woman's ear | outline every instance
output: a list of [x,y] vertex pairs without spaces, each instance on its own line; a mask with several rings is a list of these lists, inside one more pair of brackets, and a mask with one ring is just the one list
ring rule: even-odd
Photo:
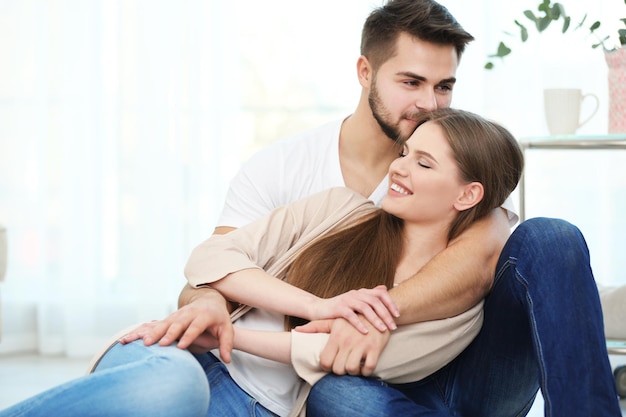
[[370,88],[372,81],[373,74],[371,65],[368,60],[365,56],[361,55],[357,61],[357,73],[360,85],[364,88]]
[[477,204],[481,201],[484,195],[484,190],[483,185],[479,182],[472,182],[463,186],[462,191],[454,205],[455,208],[459,211],[463,211],[471,208]]

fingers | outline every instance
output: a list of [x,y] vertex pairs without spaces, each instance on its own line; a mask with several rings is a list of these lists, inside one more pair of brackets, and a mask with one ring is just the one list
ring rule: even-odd
[[206,331],[209,330],[210,321],[200,316],[192,318],[188,321],[173,322],[166,335],[161,341],[165,343],[169,342],[171,343],[178,340],[177,347],[185,349],[189,346]]
[[363,325],[359,320],[356,313],[360,313],[377,329],[382,332],[389,330],[394,330],[397,328],[394,318],[399,316],[398,310],[387,291],[385,286],[379,286],[373,289],[366,289],[354,290],[344,294],[347,309],[342,317],[346,319],[362,333],[367,334]]
[[396,318],[400,316],[400,312],[396,304],[389,293],[387,287],[384,285],[380,285],[372,289],[378,292],[380,300],[382,301],[386,308],[391,314],[392,316]]
[[[320,359],[320,364],[322,368],[328,371],[332,371],[334,374],[341,375],[349,374],[350,375],[362,375],[362,368],[366,361],[366,354],[361,346],[357,345],[347,346],[343,346],[339,348],[335,345],[331,345],[328,350],[324,350]],[[373,369],[369,371],[371,376]],[[371,366],[372,361],[368,362]],[[374,361],[374,368],[376,363],[375,361]]]
[[[205,345],[201,340],[207,332],[213,339],[217,341],[217,347],[219,347],[220,356],[225,363],[230,363],[233,346],[234,331],[230,319],[222,321],[210,321],[203,317],[198,317],[191,322],[185,329],[181,336],[178,337],[178,342],[177,347],[184,349],[190,348],[192,345],[198,345],[206,351],[214,348],[214,346],[207,350]],[[173,335],[178,334],[174,330]],[[193,351],[198,350],[196,346]]]
[[[345,319],[361,333],[366,334],[368,333],[368,329],[363,323],[355,312],[354,310],[347,309],[345,315],[342,317]],[[368,320],[373,325],[381,331],[385,331],[383,330],[386,329],[385,325],[368,307],[364,307],[365,310],[369,310],[369,317],[362,310],[362,313]]]
[[326,371],[331,371],[336,374],[341,375],[347,374],[356,375],[371,376],[375,369],[381,353],[388,342],[390,333],[387,331],[383,333],[374,331],[366,335],[359,334],[346,320],[335,320],[331,330],[331,335],[327,343],[320,356],[320,367]]
[[341,319],[333,320],[330,336],[326,345],[320,355],[320,365],[323,370],[337,374],[342,375],[346,373],[345,365],[352,351],[354,346],[357,346],[364,336],[358,333],[354,327],[346,321]]
[[178,341],[177,347],[184,349],[192,348],[194,352],[207,351],[219,346],[220,355],[225,362],[230,362],[230,354],[233,348],[233,339],[234,335],[229,313],[223,305],[207,304],[200,300],[182,307],[163,320],[143,324],[120,339],[120,343],[126,344],[141,338],[147,346],[158,342],[161,346],[167,346]]
[[381,352],[377,350],[370,350],[363,353],[365,359],[361,359],[360,366],[361,364],[360,374],[366,377],[368,377],[372,375],[377,365]]
[[232,324],[229,320],[228,326],[224,326],[221,330],[218,337],[219,343],[219,350],[221,359],[226,363],[231,363],[231,354],[233,347],[233,343],[234,333]]
[[219,345],[217,338],[206,332],[195,339],[195,341],[186,348],[191,352],[197,354],[202,354],[214,349],[218,347]]
[[[167,346],[177,341],[182,335],[188,331],[194,320],[193,316],[190,316],[179,310],[164,320],[157,322],[149,333],[144,336],[144,341],[147,345],[157,343],[162,346]],[[195,336],[198,336],[203,332],[196,329]]]
[[333,320],[331,319],[324,320],[315,320],[308,323],[304,325],[295,327],[296,331],[304,333],[330,333]]
[[136,340],[143,339],[152,329],[155,325],[155,321],[143,324],[134,329],[118,340],[122,344],[127,344],[132,342]]
[[399,317],[399,312],[397,307],[391,298],[385,286],[379,286],[373,289],[362,289],[358,291],[364,293],[367,298],[368,296],[368,307],[362,313],[367,319],[381,331],[391,330],[395,330],[397,326],[393,317]]
[[[323,370],[327,372],[331,372],[331,371],[335,373],[333,369],[337,355],[339,351],[339,347],[334,339],[330,338],[328,342],[320,355],[320,366]],[[344,373],[336,373],[340,376]]]

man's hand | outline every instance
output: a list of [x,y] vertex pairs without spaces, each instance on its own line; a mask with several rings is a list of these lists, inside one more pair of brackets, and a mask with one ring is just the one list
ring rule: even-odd
[[194,289],[198,292],[188,298],[189,303],[183,306],[164,320],[147,323],[132,331],[120,340],[121,343],[129,343],[138,339],[143,339],[146,345],[157,343],[163,346],[169,345],[178,340],[177,347],[195,352],[205,352],[219,345],[220,356],[224,362],[229,363],[231,359],[230,355],[233,347],[233,329],[226,301],[216,290],[208,289]]
[[303,326],[298,327],[294,330],[310,333],[330,333],[330,338],[320,357],[320,364],[322,369],[340,375],[348,374],[355,375],[370,376],[376,368],[380,355],[388,342],[390,335],[390,331],[378,332],[367,320],[362,321],[371,329],[365,336],[347,321],[343,319],[335,319],[333,320],[325,320],[313,321]]

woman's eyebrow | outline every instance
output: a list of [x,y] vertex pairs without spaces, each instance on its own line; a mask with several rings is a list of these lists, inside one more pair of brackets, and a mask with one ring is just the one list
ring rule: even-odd
[[429,152],[417,149],[412,151],[412,152],[418,156],[423,156],[431,160],[436,163],[438,163],[437,159],[431,154]]

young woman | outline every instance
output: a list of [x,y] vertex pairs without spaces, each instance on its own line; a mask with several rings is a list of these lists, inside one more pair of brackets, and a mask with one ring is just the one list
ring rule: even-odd
[[[389,168],[389,189],[380,209],[358,194],[345,188],[332,189],[278,209],[268,216],[248,226],[222,236],[213,236],[193,251],[186,267],[186,276],[192,286],[210,285],[229,299],[255,307],[236,322],[233,358],[226,366],[234,381],[254,398],[278,414],[284,414],[300,385],[292,364],[301,378],[312,384],[324,374],[319,365],[319,349],[324,346],[325,335],[295,332],[281,333],[285,314],[290,328],[316,316],[306,311],[307,303],[297,295],[301,289],[324,299],[337,296],[358,288],[399,285],[444,248],[454,238],[473,222],[500,206],[517,185],[523,168],[523,157],[517,142],[508,131],[471,113],[445,109],[418,116],[416,131],[403,146],[400,156]],[[401,327],[393,331],[391,341],[381,358],[360,357],[365,369],[378,361],[375,376],[394,382],[416,381],[437,370],[461,352],[479,331],[483,312],[479,305],[456,317]],[[278,378],[260,371],[260,363],[273,370],[282,369]],[[274,403],[282,396],[285,400],[282,408]],[[263,363],[257,356],[273,360]],[[268,381],[272,381],[273,389],[267,390]],[[281,368],[274,360],[288,364]],[[207,340],[207,347],[216,347]],[[211,402],[220,401],[212,395]]]
[[[193,356],[180,348],[177,355],[160,355],[157,348],[153,358],[133,352],[153,348],[142,345],[142,327],[130,333],[100,359],[94,373],[51,390],[0,413],[0,417],[47,415],[115,416],[132,415],[197,416],[248,415],[253,408],[256,415],[286,415],[300,412],[309,387],[325,374],[320,365],[319,356],[326,334],[287,331],[306,321],[327,318],[346,318],[362,331],[378,331],[390,340],[380,359],[356,352],[362,368],[353,371],[397,383],[420,380],[444,366],[464,349],[478,333],[482,322],[482,303],[452,318],[396,327],[391,317],[398,314],[385,289],[399,284],[446,247],[447,243],[471,224],[502,204],[518,183],[523,167],[523,155],[516,141],[507,130],[476,115],[458,110],[444,109],[418,115],[415,133],[403,144],[399,144],[400,156],[389,168],[389,189],[381,208],[348,188],[334,188],[274,210],[269,216],[225,235],[214,235],[194,250],[184,271],[192,286],[212,286],[233,301],[244,305],[236,316],[235,347],[230,361],[221,361],[210,351],[218,345],[207,335],[196,342]],[[362,322],[356,311],[367,319]]]

